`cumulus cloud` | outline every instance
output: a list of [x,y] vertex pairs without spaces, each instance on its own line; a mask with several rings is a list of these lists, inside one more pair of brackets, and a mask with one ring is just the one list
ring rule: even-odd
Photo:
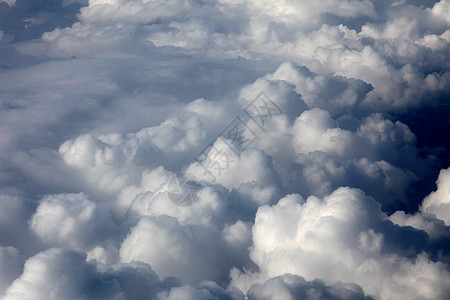
[[72,299],[79,295],[82,290],[84,277],[86,273],[93,272],[92,266],[86,265],[82,254],[72,251],[57,249],[50,249],[31,258],[26,261],[23,273],[6,291],[5,299],[43,299],[47,297],[55,299]]
[[338,299],[374,299],[371,297],[366,297],[360,287],[353,284],[346,284],[338,283],[331,286],[327,286],[319,280],[309,282],[303,279],[301,276],[289,275],[286,275],[275,277],[267,281],[263,284],[257,284],[251,287],[248,293],[248,299],[256,300],[257,299]]
[[99,243],[98,239],[106,239],[114,233],[114,226],[107,211],[98,204],[96,204],[86,198],[85,194],[63,194],[48,196],[41,200],[40,203],[30,221],[30,228],[44,243],[50,246],[64,246],[76,248],[79,247],[88,247]]
[[138,0],[56,0],[52,1],[2,0],[0,6],[0,295],[5,299],[323,299],[445,299],[450,292],[450,230],[449,112],[450,1],[446,0],[414,1],[269,1],[219,0],[210,2],[191,0],[150,1]]
[[309,280],[320,278],[330,283],[340,281],[357,283],[368,293],[384,299],[398,299],[405,297],[412,299],[430,298],[434,299],[445,298],[448,293],[447,283],[450,276],[445,264],[432,261],[423,248],[427,242],[427,235],[420,231],[411,231],[406,227],[397,227],[387,220],[387,216],[380,211],[380,205],[370,198],[366,197],[362,191],[346,188],[340,188],[322,199],[310,197],[305,201],[300,195],[288,195],[273,206],[263,206],[258,209],[253,228],[253,244],[249,254],[262,271],[260,275],[234,273],[233,284],[245,289],[242,283],[248,281],[245,276],[255,277],[256,282],[261,277],[268,278],[289,273],[301,275]]
[[446,213],[448,208],[448,194],[449,196],[448,177],[449,169],[442,169],[437,182],[437,190],[433,192],[425,198],[418,212],[414,214],[406,214],[402,211],[397,211],[389,217],[395,223],[404,226],[411,226],[418,229],[426,231],[432,239],[440,240],[444,239],[448,239],[449,228],[448,225],[448,213]]
[[[231,267],[243,263],[242,255],[230,247],[234,247],[240,250],[245,250],[248,242],[248,232],[246,227],[241,228],[239,223],[227,228],[223,237],[217,229],[204,226],[180,225],[174,217],[165,217],[149,217],[141,218],[138,224],[131,231],[122,244],[120,250],[120,258],[122,262],[142,261],[152,266],[159,275],[164,276],[174,275],[188,283],[193,284],[209,279],[221,283],[227,280],[228,274]],[[159,240],[159,243],[154,243],[155,239]]]
[[437,181],[437,190],[429,195],[423,202],[420,210],[425,213],[430,213],[436,215],[436,217],[444,221],[448,227],[450,224],[449,213],[450,205],[449,207],[450,199],[450,169],[445,170],[441,170],[439,177]]
[[181,285],[180,280],[174,277],[168,277],[162,280],[148,265],[136,262],[128,264],[116,264],[108,268],[99,269],[93,264],[85,261],[86,257],[82,252],[57,248],[52,248],[26,260],[23,274],[15,280],[7,290],[5,295],[2,299],[121,299],[147,299],[151,300],[172,299],[231,299],[235,300],[244,299],[243,294],[237,290],[227,291],[212,282],[203,282],[195,287]]

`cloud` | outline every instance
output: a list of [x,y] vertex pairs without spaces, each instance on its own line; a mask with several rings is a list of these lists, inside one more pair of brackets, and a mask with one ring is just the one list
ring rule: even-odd
[[[233,285],[244,288],[243,283],[249,280],[240,277],[250,276],[250,280],[260,281],[259,277],[268,278],[288,273],[300,275],[308,280],[320,278],[328,283],[340,282],[353,282],[361,286],[365,292],[383,299],[407,297],[413,299],[419,299],[423,297],[436,298],[445,298],[448,292],[447,282],[450,274],[444,264],[432,261],[423,248],[427,241],[427,235],[420,231],[411,231],[406,227],[397,227],[388,221],[386,215],[380,211],[380,205],[370,198],[366,197],[362,191],[342,187],[322,199],[310,197],[305,201],[300,195],[288,195],[273,206],[263,206],[258,209],[253,228],[253,245],[250,249],[250,256],[262,271],[259,276],[234,273]],[[429,274],[426,278],[422,277],[423,272]]]
[[[233,266],[243,262],[241,254],[235,257],[237,249],[243,251],[247,247],[248,234],[245,227],[239,229],[240,223],[234,225],[225,229],[225,239],[216,228],[198,225],[181,225],[174,217],[162,216],[160,217],[143,217],[122,243],[120,250],[120,258],[122,262],[142,261],[152,266],[160,276],[177,276],[187,283],[196,284],[204,280],[213,280],[220,283],[227,280],[229,269]],[[156,237],[160,242],[154,243]],[[209,267],[214,264],[214,268]]]
[[[3,248],[2,249],[16,248],[20,250],[24,255],[30,255],[40,247],[38,240],[33,235],[29,230],[27,222],[32,210],[29,199],[26,199],[22,193],[14,190],[0,190],[0,244]],[[12,253],[9,249],[7,253]]]
[[450,222],[448,211],[450,207],[449,206],[450,197],[449,199],[450,191],[450,169],[446,170],[441,170],[439,177],[437,181],[437,185],[438,189],[432,193],[426,198],[424,200],[421,207],[421,211],[425,213],[431,213],[436,215],[436,217],[444,221],[447,226],[449,226]]
[[14,6],[16,1],[14,0],[2,0],[2,2],[4,2],[8,4],[10,6]]
[[64,0],[40,1],[18,0],[2,0],[0,3],[0,14],[1,18],[0,23],[0,28],[4,30],[11,40],[16,41],[22,41],[40,37],[43,32],[52,30],[59,26],[70,26],[76,19],[76,13],[82,4],[87,4],[88,0]]
[[433,240],[441,241],[449,238],[448,215],[445,213],[448,206],[448,169],[442,169],[437,182],[437,190],[431,193],[424,200],[418,212],[411,214],[406,214],[402,211],[397,211],[389,217],[393,222],[402,226],[411,226],[418,229],[426,231]]
[[108,239],[114,232],[114,226],[108,211],[99,204],[96,204],[86,198],[85,194],[62,194],[48,196],[41,200],[40,203],[30,221],[30,228],[40,239],[44,243],[49,246],[64,246],[76,248],[78,247],[85,248],[99,243],[99,239]]
[[4,293],[6,289],[22,272],[23,267],[25,260],[25,256],[21,255],[17,249],[13,247],[0,247],[0,265],[2,272],[0,276],[0,296]]
[[363,81],[339,76],[328,76],[315,74],[305,67],[301,68],[291,63],[283,63],[273,74],[269,74],[265,77],[271,82],[282,81],[294,85],[296,93],[300,94],[303,101],[307,104],[309,108],[322,108],[327,110],[334,115],[342,115],[345,111],[354,110],[354,107],[358,107],[368,94],[373,88],[372,86]]
[[80,294],[83,288],[85,273],[93,273],[92,266],[85,264],[83,255],[72,251],[66,251],[59,249],[51,249],[35,256],[26,261],[23,274],[17,279],[13,283],[7,290],[4,299],[43,299],[47,297],[51,299],[73,299]]
[[[378,110],[396,110],[411,106],[417,106],[424,101],[430,93],[449,93],[445,83],[448,82],[445,60],[446,51],[444,31],[449,24],[445,13],[446,1],[438,2],[431,8],[422,9],[408,4],[399,5],[389,14],[390,5],[376,7],[370,2],[345,1],[338,4],[330,1],[318,5],[311,1],[299,3],[275,3],[268,1],[238,2],[221,1],[215,5],[200,6],[194,1],[173,1],[162,6],[157,2],[143,3],[137,1],[126,4],[120,2],[104,3],[93,3],[81,10],[80,18],[84,23],[89,24],[121,22],[127,24],[143,24],[154,21],[156,15],[160,17],[161,23],[145,33],[147,37],[156,46],[170,46],[203,51],[208,50],[210,55],[231,56],[239,55],[250,58],[272,55],[304,65],[316,72],[361,79],[375,87],[363,101],[363,106]],[[426,57],[433,48],[435,60],[428,61],[424,59],[425,65],[421,66],[416,64],[417,59]],[[358,17],[369,17],[368,21],[361,26],[354,26]],[[226,31],[223,30],[223,23],[236,24]],[[327,24],[334,16],[342,24]],[[442,71],[428,72],[424,69],[436,67]],[[397,30],[400,27],[409,29],[406,34]],[[381,19],[387,16],[383,23],[377,23],[377,18]],[[217,18],[213,23],[209,17],[213,15]],[[404,8],[402,17],[400,7]],[[397,65],[391,64],[390,60],[394,61]]]
[[58,248],[52,248],[26,260],[23,274],[15,280],[7,290],[5,295],[2,299],[100,299],[147,299],[151,300],[162,299],[215,299],[232,300],[244,299],[243,294],[236,290],[226,291],[213,282],[203,282],[196,287],[182,286],[178,278],[170,277],[161,280],[151,267],[145,264],[136,262],[128,264],[117,264],[102,270],[97,269],[95,265],[90,262],[86,262],[86,256],[80,252]]
[[191,0],[148,1],[140,0],[71,0],[37,1],[0,1],[0,269],[0,292],[7,299],[351,299],[444,299],[450,292],[446,283],[450,280],[449,167],[448,123],[450,14],[450,1],[320,1],[221,0],[210,2]]
[[364,293],[360,287],[355,285],[338,283],[331,286],[328,286],[319,280],[309,282],[303,279],[302,277],[290,274],[286,275],[275,277],[267,281],[263,284],[257,284],[251,287],[248,293],[249,295],[249,300],[266,299],[338,299],[372,299],[374,298],[364,296]]

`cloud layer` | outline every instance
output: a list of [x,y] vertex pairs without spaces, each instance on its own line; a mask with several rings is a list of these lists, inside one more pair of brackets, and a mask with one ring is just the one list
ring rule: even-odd
[[269,1],[219,0],[207,2],[194,0],[145,0],[36,1],[0,1],[0,217],[0,299],[255,299],[446,299],[450,293],[450,161],[448,152],[450,77],[450,1]]

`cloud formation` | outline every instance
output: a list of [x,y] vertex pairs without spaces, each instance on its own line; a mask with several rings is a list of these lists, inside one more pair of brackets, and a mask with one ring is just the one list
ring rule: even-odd
[[[379,204],[364,195],[362,191],[341,187],[323,199],[311,196],[305,201],[300,195],[289,195],[282,199],[274,206],[263,206],[258,209],[253,228],[253,245],[249,254],[262,271],[258,276],[268,278],[282,275],[286,273],[301,274],[307,279],[321,278],[328,282],[344,281],[357,283],[368,293],[384,299],[399,299],[403,297],[414,299],[426,298],[435,299],[445,298],[448,293],[447,283],[450,278],[450,274],[443,263],[432,261],[426,251],[428,236],[420,231],[414,231],[407,227],[399,227],[387,220],[387,216],[382,213]],[[239,276],[253,276],[236,274],[234,280],[236,285],[249,280]]]
[[[207,2],[194,0],[77,0],[51,1],[0,1],[0,298],[5,299],[235,299],[446,299],[450,293],[450,164],[448,143],[450,79],[450,1],[270,1],[220,0]],[[179,188],[187,177],[196,188],[186,203],[177,200],[191,190]]]

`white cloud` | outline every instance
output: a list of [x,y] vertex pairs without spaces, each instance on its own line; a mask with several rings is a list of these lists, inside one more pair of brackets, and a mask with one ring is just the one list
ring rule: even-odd
[[[57,30],[44,36],[46,40],[50,41],[60,49],[55,52],[77,53],[84,55],[98,55],[95,50],[102,46],[120,52],[134,35],[142,46],[149,43],[158,47],[172,46],[216,57],[235,57],[239,55],[246,58],[273,57],[283,60],[291,60],[318,73],[329,75],[337,75],[363,80],[375,88],[364,98],[359,98],[349,90],[340,104],[351,105],[357,103],[370,110],[397,110],[426,103],[429,93],[448,93],[448,79],[446,57],[448,47],[442,41],[438,47],[435,40],[449,27],[446,13],[447,1],[438,2],[431,8],[422,9],[405,4],[402,16],[399,7],[393,12],[388,13],[392,7],[372,4],[368,1],[323,2],[319,5],[313,1],[299,3],[262,1],[242,2],[232,2],[222,1],[215,4],[201,5],[193,1],[173,1],[161,3],[157,1],[107,2],[90,2],[89,6],[82,8],[80,16],[82,23],[77,23],[71,29]],[[370,18],[359,28],[352,23],[358,18]],[[327,24],[328,18],[337,18],[342,24]],[[90,47],[77,50],[80,40]],[[435,59],[423,59],[432,53]],[[150,27],[144,27],[147,23],[155,24]],[[419,58],[424,64],[416,64]],[[382,20],[387,13],[388,19]],[[320,80],[323,74],[315,79]]]
[[[238,262],[227,249],[226,243],[241,249],[245,249],[246,244],[241,244],[228,240],[222,239],[220,231],[213,227],[197,225],[182,225],[174,218],[166,216],[160,217],[143,217],[122,243],[120,250],[120,257],[122,262],[142,261],[151,265],[160,276],[177,276],[187,283],[195,284],[205,280],[214,280],[221,283],[226,280],[231,266]],[[154,239],[158,240],[157,244]]]
[[[320,1],[221,0],[210,2],[191,0],[108,0],[10,1],[2,1],[0,15],[0,294],[5,292],[5,299],[294,299],[301,298],[366,299],[444,299],[448,294],[450,241],[448,144],[446,135],[448,124],[450,13],[448,0],[410,1]],[[182,175],[193,175],[199,191],[193,205],[185,207],[173,203],[173,182]],[[235,129],[246,128],[244,139],[234,139]],[[256,115],[271,106],[270,115]],[[205,157],[204,148],[216,151]],[[441,169],[436,188],[432,185]]]
[[421,206],[420,210],[425,213],[431,213],[436,215],[436,217],[444,221],[447,226],[450,226],[450,169],[445,170],[441,170],[439,177],[437,181],[437,190],[425,198]]
[[2,0],[2,2],[4,2],[8,4],[10,6],[14,6],[16,1],[17,0]]
[[67,164],[87,173],[86,181],[103,190],[119,191],[125,187],[137,177],[139,168],[131,170],[130,165],[140,164],[149,167],[157,167],[163,164],[173,167],[179,167],[184,161],[186,156],[192,156],[197,145],[205,140],[205,132],[200,121],[196,118],[192,118],[185,121],[173,118],[165,121],[158,126],[145,128],[135,133],[130,133],[124,137],[119,134],[102,135],[98,137],[90,135],[83,135],[73,140],[67,141],[60,146],[59,152]]
[[[365,292],[384,299],[399,299],[406,297],[411,299],[432,298],[444,298],[448,293],[448,287],[446,283],[450,278],[450,274],[443,263],[432,261],[425,252],[413,252],[414,258],[407,258],[399,254],[402,247],[409,247],[413,245],[406,235],[400,240],[395,240],[396,236],[389,236],[395,232],[394,225],[385,222],[387,216],[382,213],[379,205],[372,199],[365,196],[363,192],[347,188],[340,188],[322,199],[311,197],[305,201],[298,195],[290,195],[282,199],[274,206],[263,206],[258,209],[253,228],[253,245],[250,251],[250,256],[260,268],[262,278],[268,278],[288,273],[300,275],[309,280],[320,278],[331,284],[338,281],[355,283],[361,286]],[[245,288],[241,283],[246,274],[234,274],[233,282],[235,286]],[[250,278],[255,276],[249,273]],[[425,278],[424,273],[428,274]]]
[[87,199],[84,194],[61,194],[48,196],[42,199],[35,213],[30,220],[30,228],[43,242],[49,246],[66,246],[75,248],[80,247],[84,248],[94,245],[100,241],[109,238],[114,232],[114,226],[107,210],[99,204],[97,204]]
[[402,226],[411,226],[426,231],[432,239],[448,238],[450,233],[448,216],[450,188],[449,183],[449,169],[442,169],[440,172],[437,182],[437,190],[430,193],[423,201],[419,209],[419,211],[414,214],[406,214],[402,211],[397,211],[389,217],[393,222]]
[[58,248],[53,248],[32,257],[25,262],[23,274],[15,280],[7,290],[5,296],[1,299],[31,299],[35,300],[54,299],[65,299],[69,300],[82,299],[147,299],[151,300],[172,299],[226,299],[241,300],[245,298],[238,290],[227,291],[212,282],[201,282],[198,287],[182,286],[178,278],[170,277],[161,280],[151,267],[145,264],[136,262],[128,264],[116,264],[109,268],[97,269],[95,265],[86,261],[84,253]]
[[74,299],[81,294],[83,287],[86,273],[92,272],[93,267],[85,264],[84,257],[80,253],[58,249],[51,249],[35,256],[26,261],[23,274],[17,279],[13,283],[7,290],[4,299]]

